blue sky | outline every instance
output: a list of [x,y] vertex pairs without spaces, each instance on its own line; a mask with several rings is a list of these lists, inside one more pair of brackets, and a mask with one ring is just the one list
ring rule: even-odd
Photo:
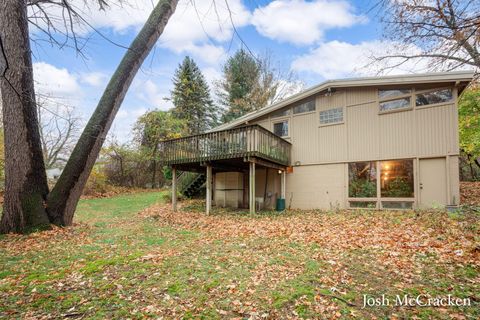
[[[271,1],[239,0],[228,0],[233,22],[239,34],[235,35],[224,0],[216,0],[216,11],[211,0],[195,0],[196,11],[189,0],[181,0],[163,35],[139,72],[132,85],[112,127],[112,132],[120,141],[129,141],[132,123],[145,111],[158,108],[165,110],[171,107],[171,103],[164,100],[169,96],[174,71],[186,54],[192,56],[201,68],[210,84],[220,77],[222,64],[244,42],[253,53],[270,52],[275,64],[286,72],[293,71],[307,87],[329,79],[374,74],[375,70],[363,67],[368,64],[368,56],[373,52],[381,52],[387,44],[381,41],[381,28],[376,18],[370,11],[374,1],[322,0],[279,0]],[[113,45],[88,28],[78,27],[79,34],[90,38],[83,52],[84,57],[77,55],[73,49],[33,45],[35,78],[37,82],[37,91],[65,104],[72,105],[78,114],[86,121],[93,110],[103,90],[125,51],[123,48]],[[96,10],[94,6],[85,7],[82,0],[72,0],[84,14],[87,20],[113,42],[128,46],[148,16],[155,0],[129,0],[123,6],[113,5],[104,12]],[[39,37],[37,30],[31,29],[32,36]],[[403,73],[410,71],[399,69],[392,72]],[[53,7],[52,14],[59,14]]]

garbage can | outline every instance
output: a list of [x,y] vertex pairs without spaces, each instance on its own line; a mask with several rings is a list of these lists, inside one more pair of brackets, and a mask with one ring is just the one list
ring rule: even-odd
[[278,198],[276,204],[276,211],[284,211],[285,209],[285,199],[281,198]]

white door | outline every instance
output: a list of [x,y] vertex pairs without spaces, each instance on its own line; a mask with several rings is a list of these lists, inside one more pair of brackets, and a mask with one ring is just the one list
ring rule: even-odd
[[446,158],[436,158],[434,159],[420,159],[419,174],[419,189],[420,193],[419,206],[421,208],[444,207],[447,203],[447,188],[446,165]]

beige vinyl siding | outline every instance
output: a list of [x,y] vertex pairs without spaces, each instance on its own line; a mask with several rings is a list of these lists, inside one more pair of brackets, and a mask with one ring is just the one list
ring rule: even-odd
[[447,177],[449,177],[449,198],[448,205],[460,205],[460,191],[459,193],[460,188],[459,165],[459,156],[449,156],[447,159],[448,166],[448,170]]
[[348,160],[354,161],[363,159],[367,160],[371,159],[375,159],[379,157],[379,123],[378,106],[374,103],[370,103],[347,108],[347,128]]
[[332,125],[323,127],[319,129],[317,134],[318,138],[318,151],[316,152],[312,149],[310,152],[313,154],[318,154],[317,161],[313,161],[310,163],[321,162],[329,162],[342,161],[347,158],[347,132],[346,127],[343,123],[339,125]]
[[454,122],[456,118],[456,111],[455,104],[448,104],[434,107],[418,108],[416,111],[416,127],[418,131],[417,138],[418,143],[417,150],[417,154],[420,156],[443,155],[452,153],[457,154],[459,149],[458,140],[458,131],[457,126]]
[[350,106],[374,102],[377,100],[377,89],[375,88],[350,88],[346,90],[346,105]]
[[291,152],[292,160],[292,164],[299,160],[303,163],[313,163],[318,162],[318,154],[323,148],[309,148],[309,146],[318,146],[318,135],[316,134],[318,127],[318,123],[315,118],[316,113],[308,113],[306,114],[299,114],[292,117],[290,129],[292,138],[292,148]]
[[256,122],[257,124],[268,130],[271,130],[270,126],[270,122],[268,118],[257,122]]
[[338,91],[330,95],[328,95],[318,96],[316,100],[317,110],[318,111],[322,111],[334,108],[343,107],[344,107],[346,103],[345,100],[345,91]]
[[401,112],[387,113],[379,116],[379,148],[381,157],[388,158],[411,157],[415,155],[416,147],[416,141],[417,137],[414,112],[407,111]]
[[[289,136],[288,141],[292,142],[292,164],[309,165],[330,163],[416,157],[435,157],[447,155],[455,155],[459,154],[458,119],[455,102],[438,105],[421,107],[393,112],[379,113],[379,108],[376,88],[353,88],[345,90],[340,90],[329,96],[322,95],[316,96],[316,112],[312,112],[279,118],[264,118],[255,122],[273,131],[273,123],[283,120],[289,120]],[[340,107],[344,107],[344,123],[320,125],[319,116],[320,111],[332,109]],[[454,101],[456,98],[456,90],[454,90]]]
[[345,164],[327,164],[325,165],[315,165],[294,167],[293,174],[287,174],[286,191],[286,203],[287,207],[302,209],[313,209],[318,208],[327,209],[344,208],[345,202]]

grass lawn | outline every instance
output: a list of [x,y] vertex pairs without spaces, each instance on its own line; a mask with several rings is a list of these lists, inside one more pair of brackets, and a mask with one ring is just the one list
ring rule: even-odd
[[[26,236],[10,235],[0,237],[0,318],[78,318],[86,319],[123,318],[224,319],[359,318],[480,319],[480,218],[478,213],[404,212],[365,211],[264,213],[255,215],[239,212],[216,211],[212,216],[204,216],[200,202],[189,202],[183,205],[181,212],[173,215],[158,192],[133,194],[102,199],[82,200],[77,211],[75,225],[70,228],[50,230]],[[454,297],[470,300],[471,306],[417,307],[395,306],[395,295],[417,297],[420,293],[425,297]],[[391,303],[387,306],[362,308],[364,295],[379,297],[383,294]]]

